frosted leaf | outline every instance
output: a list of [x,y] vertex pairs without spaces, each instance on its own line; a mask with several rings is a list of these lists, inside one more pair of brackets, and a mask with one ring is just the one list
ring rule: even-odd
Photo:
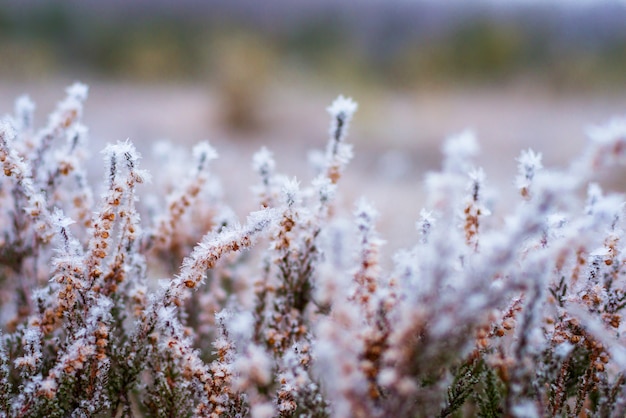
[[55,380],[51,378],[47,378],[40,383],[40,389],[44,394],[57,392],[56,391],[58,386]]
[[343,95],[339,95],[327,109],[330,115],[336,118],[342,118],[347,120],[351,119],[351,118],[358,108],[358,104],[353,100],[349,97],[344,97]]
[[108,321],[111,317],[110,311],[113,307],[113,303],[110,298],[103,295],[99,295],[97,301],[95,305],[91,307],[90,317],[91,325],[95,326],[97,321]]
[[297,203],[299,203],[301,199],[300,194],[299,181],[295,178],[293,178],[288,180],[284,181],[282,188],[282,192],[284,201],[286,205],[290,207]]
[[26,354],[26,355],[19,357],[18,357],[14,360],[14,364],[16,368],[20,369],[21,368],[25,368],[29,369],[34,370],[37,365],[38,361],[38,357],[34,356],[35,355]]
[[214,160],[218,158],[218,154],[216,150],[210,145],[208,141],[203,141],[194,146],[192,153],[194,158],[198,163],[197,169],[199,172],[205,170],[208,166],[208,161]]
[[356,223],[359,230],[368,230],[372,228],[375,222],[378,217],[378,213],[371,203],[370,203],[364,198],[360,198],[357,204],[354,214],[356,218]]
[[623,214],[624,210],[624,196],[616,194],[605,196],[597,200],[593,206],[593,214],[596,219],[612,222]]
[[41,332],[36,328],[27,328],[24,332],[24,337],[23,337],[26,343],[31,346],[36,344],[40,342],[39,341],[41,336]]
[[109,159],[117,154],[117,146],[109,143],[105,147],[101,152],[104,156],[105,162],[108,162]]
[[320,203],[324,204],[325,203],[332,200],[336,192],[337,186],[330,181],[327,176],[318,176],[313,180],[312,184],[318,194]]
[[87,98],[89,89],[87,85],[79,82],[77,82],[69,86],[66,90],[68,96],[72,97],[78,100],[83,101]]
[[342,150],[340,146],[347,134],[351,119],[354,113],[357,109],[357,104],[350,98],[346,98],[340,95],[327,110],[332,117],[329,133],[331,139],[328,146],[327,154],[333,158],[334,158],[340,155],[340,161],[345,162],[347,157],[348,161],[350,157],[346,152],[346,150]]
[[565,227],[568,223],[567,215],[563,213],[557,212],[547,216],[545,224],[543,230],[544,235],[544,239],[551,238],[562,238],[566,232]]
[[262,176],[267,176],[274,171],[275,167],[275,161],[272,152],[265,147],[263,147],[253,155],[252,163],[254,170],[258,172]]
[[347,164],[354,156],[353,152],[353,148],[351,144],[339,143],[336,149],[335,157],[339,163],[343,164]]
[[517,160],[518,164],[518,174],[516,178],[516,185],[518,189],[528,189],[530,186],[536,174],[542,167],[542,157],[541,153],[535,153],[532,149],[528,149],[521,152],[520,156]]
[[429,226],[433,226],[436,222],[436,220],[434,216],[432,211],[429,211],[424,208],[423,207],[420,211],[420,224],[428,224]]
[[72,152],[76,149],[78,145],[80,145],[84,143],[88,135],[88,131],[87,127],[80,123],[76,123],[69,128],[66,136],[70,152]]
[[13,125],[9,120],[5,119],[0,119],[0,144],[4,147],[8,147],[9,142],[13,141],[16,137],[16,133],[15,129]]
[[277,218],[278,215],[275,209],[265,209],[259,211],[251,212],[247,217],[247,222],[248,227],[251,232],[257,232],[262,230],[266,228],[273,220]]
[[134,162],[141,158],[140,154],[136,149],[134,145],[128,138],[124,141],[120,141],[114,146],[115,152],[119,155],[124,156],[125,159],[129,161]]
[[523,150],[517,160],[520,168],[520,172],[524,172],[525,173],[530,170],[534,171],[543,168],[542,161],[542,154],[534,152],[531,148],[527,150]]
[[176,311],[175,307],[171,306],[163,306],[158,309],[157,313],[157,317],[160,323],[165,324],[169,323],[176,318]]
[[128,152],[135,159],[139,157],[139,154],[135,150],[134,146],[131,141],[128,138],[124,141],[119,141],[115,144],[110,143],[100,152],[105,155],[106,160],[106,156],[115,155],[123,155]]
[[216,323],[220,324],[221,327],[225,326],[232,316],[233,315],[231,311],[227,309],[223,309],[215,313],[215,317]]
[[101,152],[104,156],[105,164],[110,188],[116,180],[120,170],[127,170],[133,180],[138,183],[150,181],[151,177],[149,173],[145,170],[136,169],[138,160],[141,158],[141,155],[136,149],[133,143],[128,139],[124,141],[119,141],[115,144],[108,144]]
[[27,95],[23,95],[18,98],[15,103],[15,111],[16,117],[21,129],[28,129],[32,128],[34,112],[36,107],[33,101]]
[[485,173],[482,167],[481,167],[474,169],[469,172],[468,175],[471,181],[474,183],[482,184],[485,180]]
[[35,110],[36,106],[35,104],[28,95],[22,95],[16,99],[15,106],[15,113],[19,115],[26,113],[31,113]]
[[599,200],[603,197],[603,193],[602,189],[599,184],[595,183],[589,183],[587,191],[587,197],[585,211],[586,214],[592,214],[594,210],[594,207]]
[[57,226],[56,227],[65,229],[66,228],[70,225],[75,223],[75,221],[68,217],[64,215],[63,211],[59,208],[55,208],[53,211],[52,216],[53,225]]
[[480,166],[479,168],[473,169],[468,173],[470,180],[467,184],[466,189],[471,193],[471,198],[474,202],[478,202],[481,199],[483,184],[485,180],[485,174],[483,169]]

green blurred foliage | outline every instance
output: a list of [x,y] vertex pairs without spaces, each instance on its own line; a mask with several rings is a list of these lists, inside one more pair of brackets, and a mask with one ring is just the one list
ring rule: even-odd
[[447,36],[429,43],[422,42],[411,45],[405,50],[400,52],[392,64],[390,71],[401,84],[416,82],[447,82],[451,80],[458,82],[489,82],[500,81],[512,77],[530,67],[528,52],[531,49],[523,35],[513,27],[498,25],[485,21],[473,21],[458,28]]
[[[279,75],[291,71],[315,80],[403,88],[418,86],[505,82],[529,75],[559,88],[610,87],[626,83],[626,39],[615,39],[589,46],[556,41],[547,28],[530,27],[513,21],[472,16],[435,35],[417,35],[409,30],[389,24],[374,41],[355,33],[353,24],[346,22],[344,15],[334,13],[318,14],[298,24],[274,30],[270,27],[226,20],[177,17],[162,14],[95,16],[66,3],[53,2],[8,13],[0,7],[0,49],[4,55],[0,65],[0,76],[28,77],[54,73],[78,75],[80,71],[99,76],[151,81],[170,80],[207,80],[223,83],[223,92],[233,103],[232,123],[243,126],[253,123],[245,108],[252,105],[263,84],[280,79]],[[241,90],[252,90],[246,99]]]

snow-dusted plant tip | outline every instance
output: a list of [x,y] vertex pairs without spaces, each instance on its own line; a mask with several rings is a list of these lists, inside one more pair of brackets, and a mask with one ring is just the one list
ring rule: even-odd
[[367,200],[359,200],[351,213],[336,203],[340,178],[353,154],[345,135],[358,105],[342,95],[330,106],[330,132],[325,154],[316,162],[318,174],[310,183],[279,173],[271,152],[263,147],[253,158],[252,167],[260,176],[252,195],[258,210],[239,221],[223,198],[210,163],[218,154],[208,142],[199,143],[189,155],[159,143],[156,153],[163,167],[155,174],[154,189],[163,195],[147,195],[149,174],[141,168],[140,154],[129,140],[105,147],[103,182],[93,187],[87,182],[87,129],[80,123],[88,87],[75,83],[40,130],[33,126],[35,105],[26,95],[16,100],[15,111],[0,122],[0,417],[124,416],[185,417],[312,417],[585,416],[622,417],[626,415],[626,343],[622,316],[626,303],[626,255],[624,249],[624,196],[603,191],[591,176],[624,160],[626,126],[621,119],[590,130],[589,146],[563,171],[543,169],[540,153],[522,151],[514,184],[519,196],[510,213],[493,213],[492,194],[485,200],[486,173],[473,163],[479,149],[475,134],[468,130],[446,141],[442,171],[427,175],[428,205],[415,209],[416,219],[406,221],[416,245],[400,250],[389,262],[381,259],[382,240],[376,222],[394,214],[380,214]]

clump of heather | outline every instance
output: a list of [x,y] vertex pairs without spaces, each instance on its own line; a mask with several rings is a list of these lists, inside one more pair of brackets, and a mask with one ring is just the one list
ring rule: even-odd
[[[141,166],[141,156],[130,141],[114,143],[102,150],[104,173],[101,183],[91,186],[87,164],[88,134],[81,121],[88,88],[75,83],[41,129],[33,126],[35,105],[27,96],[17,99],[14,112],[0,120],[0,404],[0,416],[310,417],[585,416],[620,417],[626,415],[626,346],[622,311],[626,305],[626,255],[624,249],[624,196],[605,192],[593,180],[596,175],[626,161],[626,122],[619,119],[589,130],[589,145],[565,170],[544,169],[541,154],[527,149],[518,157],[517,197],[508,214],[494,211],[486,173],[473,162],[480,149],[474,133],[467,131],[446,141],[442,171],[426,175],[424,208],[415,208],[414,246],[398,251],[389,263],[381,258],[384,241],[377,229],[378,212],[367,200],[357,201],[350,215],[336,203],[342,176],[353,155],[346,138],[357,104],[341,95],[328,109],[331,121],[324,157],[316,162],[316,177],[307,184],[279,172],[271,151],[263,147],[253,156],[252,167],[259,175],[251,197],[259,209],[240,221],[221,195],[217,177],[210,168],[218,152],[207,142],[198,144],[188,158],[159,143],[154,151],[163,164],[153,180]],[[153,181],[152,195],[145,185]]]

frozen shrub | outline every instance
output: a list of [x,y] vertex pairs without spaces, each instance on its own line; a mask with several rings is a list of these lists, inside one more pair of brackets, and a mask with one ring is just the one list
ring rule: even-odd
[[175,176],[168,176],[167,166],[154,179],[163,196],[147,196],[141,187],[150,179],[132,142],[119,142],[104,149],[104,180],[94,189],[89,184],[86,162],[87,132],[80,122],[87,88],[76,83],[39,131],[33,125],[34,102],[25,97],[17,99],[15,112],[0,121],[0,369],[0,417],[138,416],[281,417],[584,416],[620,417],[626,414],[626,346],[622,313],[626,305],[623,196],[604,193],[592,175],[626,159],[626,123],[620,119],[590,130],[590,144],[568,168],[558,171],[543,168],[540,154],[528,149],[519,156],[518,199],[508,214],[491,213],[485,172],[472,162],[480,147],[469,131],[445,142],[443,171],[426,176],[429,200],[417,219],[414,246],[398,252],[391,263],[381,262],[382,240],[375,226],[379,215],[371,204],[361,199],[348,217],[334,203],[341,177],[353,154],[345,137],[357,104],[341,95],[328,109],[331,117],[330,138],[315,178],[309,185],[278,173],[271,151],[263,148],[252,159],[260,181],[254,190],[259,210],[240,223],[222,196],[209,164],[218,154],[207,142],[195,146],[188,173],[180,174],[182,165],[162,143],[156,155],[168,154]]

